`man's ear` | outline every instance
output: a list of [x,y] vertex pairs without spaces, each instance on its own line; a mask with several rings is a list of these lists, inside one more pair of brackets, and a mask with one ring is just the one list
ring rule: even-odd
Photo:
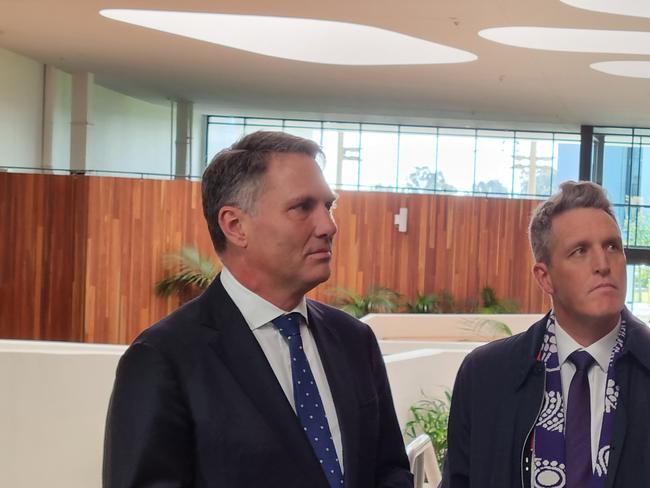
[[546,293],[550,295],[554,295],[554,289],[552,281],[549,272],[547,264],[539,262],[534,264],[532,271],[535,279],[539,287]]
[[248,244],[248,238],[244,222],[247,217],[247,214],[237,207],[231,206],[224,206],[219,210],[218,217],[218,224],[225,236],[228,245],[231,245],[242,248],[246,248]]

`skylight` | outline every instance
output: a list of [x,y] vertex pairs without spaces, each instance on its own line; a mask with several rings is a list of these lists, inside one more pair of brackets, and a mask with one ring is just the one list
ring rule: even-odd
[[507,27],[491,28],[480,31],[479,35],[486,39],[511,46],[542,50],[589,53],[632,54],[650,55],[650,32],[623,31],[584,29],[520,26],[522,27]]
[[107,9],[99,11],[104,17],[144,27],[272,57],[314,63],[341,65],[410,65],[469,62],[477,59],[476,55],[466,51],[376,27],[351,23],[325,20],[247,15],[124,9]]
[[641,17],[650,17],[650,2],[647,0],[587,0],[560,0],[565,4],[582,9],[606,13],[623,15]]
[[638,78],[650,78],[650,61],[610,61],[604,62],[594,63],[590,65],[591,68],[598,71],[609,74],[619,76]]

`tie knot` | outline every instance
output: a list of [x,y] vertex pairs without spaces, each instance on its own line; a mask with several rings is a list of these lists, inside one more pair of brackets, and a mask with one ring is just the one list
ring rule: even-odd
[[568,360],[572,362],[575,366],[578,371],[585,371],[589,369],[594,362],[594,358],[590,354],[585,351],[575,351],[569,355]]
[[299,335],[299,328],[300,324],[301,314],[297,312],[293,312],[288,314],[282,315],[272,320],[272,322],[281,334],[286,338],[293,336]]

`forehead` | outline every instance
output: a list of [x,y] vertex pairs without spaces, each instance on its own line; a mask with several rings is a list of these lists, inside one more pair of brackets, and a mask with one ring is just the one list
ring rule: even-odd
[[608,213],[601,209],[593,208],[576,208],[561,213],[553,218],[551,228],[551,232],[553,240],[556,244],[563,244],[570,245],[576,242],[583,241],[597,241],[615,238],[620,238],[620,230],[616,222]]

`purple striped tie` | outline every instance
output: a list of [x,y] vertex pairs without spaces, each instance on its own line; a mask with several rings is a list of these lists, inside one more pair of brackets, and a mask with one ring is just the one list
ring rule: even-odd
[[569,388],[566,421],[565,443],[566,447],[566,468],[567,488],[589,488],[593,474],[591,455],[591,427],[590,390],[588,378],[588,372],[595,359],[588,353],[584,351],[575,351],[567,358],[576,366],[576,371],[573,377]]

